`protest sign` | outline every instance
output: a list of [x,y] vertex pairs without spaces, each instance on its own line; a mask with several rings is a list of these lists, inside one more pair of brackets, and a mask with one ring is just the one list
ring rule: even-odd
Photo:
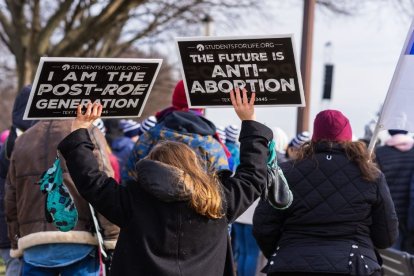
[[384,102],[379,120],[379,126],[383,129],[401,129],[414,132],[414,110],[413,106],[414,98],[414,79],[412,75],[414,70],[414,19],[409,30],[396,68]]
[[28,103],[25,110],[24,119],[59,119],[76,117],[76,109],[79,104],[85,105],[89,102],[100,102],[103,106],[102,117],[138,117],[142,112],[162,63],[160,59],[144,59],[92,58],[41,57]]
[[293,47],[293,40],[291,35],[279,36],[219,37],[199,37],[177,38],[177,45],[182,65],[182,72],[190,107],[215,107],[231,105],[229,91],[236,87],[245,88],[250,92],[256,92],[256,105],[287,106],[304,106],[305,104],[300,72],[296,60]]
[[379,118],[370,141],[368,149],[371,155],[374,149],[380,131],[390,129],[394,129],[405,130],[409,132],[414,132],[414,110],[412,106],[414,99],[414,80],[412,77],[412,73],[414,70],[414,19],[411,24],[395,70],[384,102],[380,113]]

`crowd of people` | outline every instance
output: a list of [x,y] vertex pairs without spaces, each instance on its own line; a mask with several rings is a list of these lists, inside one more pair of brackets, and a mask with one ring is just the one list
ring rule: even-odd
[[[83,113],[80,105],[75,120],[24,121],[22,116],[32,86],[25,86],[14,103],[12,127],[0,135],[0,253],[6,265],[6,275],[104,275],[108,272],[112,275],[258,275],[262,273],[270,275],[380,275],[381,261],[376,249],[391,247],[414,253],[414,139],[404,130],[389,130],[390,138],[371,155],[367,150],[366,138],[356,141],[347,117],[338,110],[323,110],[316,116],[312,133],[305,131],[291,138],[279,127],[270,128],[256,121],[254,109],[254,92],[249,100],[245,89],[230,92],[232,105],[242,124],[218,126],[203,116],[205,110],[188,108],[183,81],[179,81],[172,93],[171,105],[139,123],[133,120],[101,119],[102,106],[90,103]],[[61,160],[62,180],[70,194],[60,191],[62,198],[71,197],[77,212],[77,221],[70,231],[61,231],[52,224],[44,206],[50,202],[37,184],[57,158]],[[287,209],[277,210],[260,197],[267,183],[268,144],[275,140],[277,160],[293,193],[293,204]]]

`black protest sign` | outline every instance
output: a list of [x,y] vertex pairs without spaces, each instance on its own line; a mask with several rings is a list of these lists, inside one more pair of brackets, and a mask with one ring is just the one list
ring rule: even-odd
[[256,92],[256,105],[289,106],[304,106],[305,104],[301,78],[295,57],[292,36],[266,36],[264,37],[217,37],[177,38],[177,45],[181,60],[183,77],[190,107],[224,106],[231,105],[229,91],[236,87],[245,88],[250,92]]
[[163,60],[153,59],[127,59],[105,58],[50,58],[46,57],[41,59],[37,70],[30,97],[24,115],[24,119],[52,119],[76,117],[76,109],[79,104],[85,105],[90,102],[100,102],[103,106],[102,117],[136,117],[141,115]]

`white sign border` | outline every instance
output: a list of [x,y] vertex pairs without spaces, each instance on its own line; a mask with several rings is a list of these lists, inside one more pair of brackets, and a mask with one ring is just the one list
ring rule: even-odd
[[[163,62],[163,59],[152,59],[130,58],[93,58],[87,57],[83,58],[75,57],[41,57],[39,63],[35,77],[32,85],[32,89],[37,86],[42,69],[45,61],[60,62],[91,62],[89,63],[98,62],[105,62],[112,63],[110,62],[127,63],[157,63],[158,65],[153,78],[149,87],[148,92],[146,96],[143,101],[141,109],[138,115],[124,116],[106,116],[102,117],[103,119],[116,118],[135,118],[140,117],[145,107],[147,101],[159,72]],[[60,120],[73,119],[76,118],[72,116],[70,117],[27,117],[35,94],[31,91],[26,107],[23,118],[23,120]]]
[[290,38],[293,50],[293,55],[296,69],[296,73],[298,77],[299,89],[301,104],[282,104],[260,105],[254,105],[257,107],[305,107],[306,105],[303,86],[301,72],[296,53],[295,49],[294,34],[280,34],[278,35],[261,35],[239,36],[204,36],[182,37],[176,37],[176,47],[180,63],[180,69],[185,85],[184,84],[185,91],[187,98],[187,103],[190,108],[228,108],[232,105],[207,105],[209,106],[192,105],[190,100],[189,93],[187,86],[187,81],[185,75],[183,66],[182,59],[179,47],[179,42],[184,41],[213,41],[228,40],[259,39],[282,38]]

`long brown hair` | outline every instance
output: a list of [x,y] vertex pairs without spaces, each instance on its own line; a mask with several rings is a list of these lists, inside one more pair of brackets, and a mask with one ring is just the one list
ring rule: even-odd
[[332,148],[335,144],[339,144],[344,150],[348,159],[353,162],[357,164],[361,172],[363,179],[367,181],[375,181],[378,177],[380,172],[375,162],[373,161],[375,158],[374,154],[370,155],[367,149],[366,144],[360,141],[351,142],[351,141],[342,142],[322,141],[315,142],[308,142],[303,144],[298,154],[298,161],[305,159],[312,158],[315,152],[315,146],[320,143],[323,143],[329,147],[327,148]]
[[219,182],[214,174],[204,170],[201,161],[190,147],[182,143],[170,141],[164,141],[157,144],[148,155],[147,159],[159,161],[177,168],[183,171],[182,180],[184,184],[184,190],[190,194],[190,205],[196,212],[209,218],[216,219],[224,216],[222,198],[222,190]]

